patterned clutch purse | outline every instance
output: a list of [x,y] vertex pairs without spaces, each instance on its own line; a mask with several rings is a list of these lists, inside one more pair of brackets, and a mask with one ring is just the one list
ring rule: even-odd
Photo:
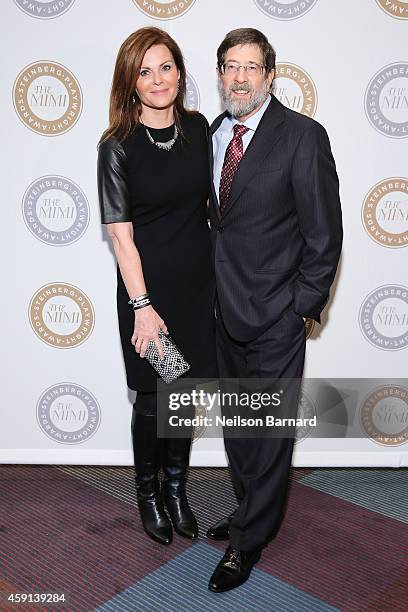
[[160,359],[156,344],[152,341],[149,342],[145,356],[149,362],[166,384],[169,384],[190,369],[190,366],[170,336],[161,331],[158,332],[159,338],[163,346],[164,354],[163,359]]

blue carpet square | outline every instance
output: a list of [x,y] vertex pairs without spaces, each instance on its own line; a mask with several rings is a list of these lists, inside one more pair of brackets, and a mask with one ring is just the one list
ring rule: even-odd
[[303,612],[308,609],[317,612],[338,612],[338,609],[294,587],[255,567],[248,581],[240,587],[230,592],[220,594],[212,593],[207,588],[209,577],[222,555],[221,551],[205,543],[197,542],[184,552],[101,606],[97,608],[98,612],[117,611],[170,612],[201,612],[205,610],[229,612],[259,611],[289,612]]

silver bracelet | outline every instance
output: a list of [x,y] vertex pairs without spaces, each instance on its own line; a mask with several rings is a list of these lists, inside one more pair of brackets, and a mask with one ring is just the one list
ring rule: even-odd
[[138,304],[133,306],[133,310],[137,310],[145,307],[151,304],[150,300],[146,300]]
[[127,303],[132,305],[134,310],[141,308],[142,308],[151,304],[148,292],[144,294],[139,296],[135,298],[131,298]]

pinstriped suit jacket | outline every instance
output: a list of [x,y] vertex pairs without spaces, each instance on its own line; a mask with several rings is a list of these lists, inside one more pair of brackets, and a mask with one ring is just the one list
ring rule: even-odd
[[[237,340],[248,341],[257,337],[273,324],[290,308],[300,315],[313,318],[320,323],[320,313],[328,300],[330,287],[334,279],[341,251],[343,233],[338,177],[326,130],[316,121],[288,109],[273,96],[271,102],[263,116],[240,162],[232,183],[229,200],[222,218],[216,193],[211,179],[210,214],[212,253],[217,284],[218,303],[228,332]],[[211,178],[213,174],[212,134],[217,130],[227,113],[222,113],[213,123],[210,129],[209,148]]]

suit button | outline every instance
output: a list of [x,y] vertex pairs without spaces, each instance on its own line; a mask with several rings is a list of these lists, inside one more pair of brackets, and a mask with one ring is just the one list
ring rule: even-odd
[[221,233],[222,233],[224,228],[222,227],[224,226],[219,225],[218,228],[218,232]]

